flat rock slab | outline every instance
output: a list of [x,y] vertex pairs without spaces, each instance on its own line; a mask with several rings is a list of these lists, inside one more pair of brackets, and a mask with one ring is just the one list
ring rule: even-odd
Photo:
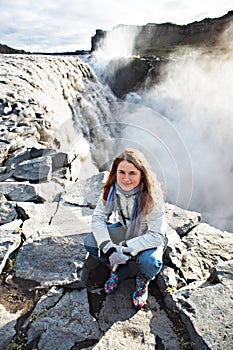
[[85,235],[89,232],[91,232],[91,221],[93,210],[89,208],[70,205],[66,203],[50,203],[38,204],[22,202],[23,203],[18,203],[18,206],[25,210],[26,214],[31,218],[24,221],[23,227],[24,233],[27,238],[37,239],[39,237],[44,237],[48,236],[50,237],[74,235]]
[[181,310],[181,318],[186,325],[193,343],[193,350],[208,349],[214,350],[225,349],[233,349],[233,294],[221,284],[213,284],[206,282],[198,288],[192,288],[191,286],[186,289],[173,294],[173,299]]
[[31,160],[27,160],[20,163],[16,168],[13,174],[13,177],[18,180],[23,181],[21,180],[30,181],[49,181],[51,180],[52,168],[52,161],[50,157],[39,157],[41,158],[36,158]]
[[[86,290],[78,291],[76,290],[63,295],[62,290],[58,291],[54,288],[49,292],[48,296],[44,296],[42,300],[38,303],[31,316],[29,322],[28,343],[39,337],[39,341],[37,346],[39,350],[49,350],[53,349],[66,350],[71,349],[75,344],[89,340],[96,340],[101,336],[97,321],[89,314],[89,305]],[[28,327],[28,321],[25,326]]]
[[106,297],[106,299],[103,303],[103,306],[98,316],[101,330],[105,332],[112,327],[112,325],[119,321],[123,322],[132,317],[136,312],[132,304],[131,296],[134,289],[134,279],[128,279],[130,280],[121,281],[118,288],[116,292]]
[[70,236],[68,237],[46,237],[30,243],[25,243],[19,252],[14,266],[16,273],[16,277],[33,280],[40,283],[42,287],[54,285],[62,285],[76,280],[83,265],[85,258],[86,252],[82,244],[79,243],[80,237],[76,236]]
[[233,238],[233,234],[225,231],[225,232],[220,231],[220,230],[210,226],[208,224],[202,223],[195,227],[187,236],[182,239],[182,241],[185,245],[187,250],[184,253],[182,259],[182,266],[180,270],[187,281],[208,279],[210,275],[210,269],[214,266],[221,262],[233,259],[233,251],[232,246]]
[[105,334],[94,348],[100,350],[109,349],[113,350],[128,349],[149,349],[154,350],[160,343],[161,349],[174,350],[180,350],[180,345],[178,339],[172,328],[172,324],[163,310],[161,310],[159,305],[154,297],[150,295],[146,306],[141,310],[136,312],[133,307],[131,298],[135,283],[134,279],[130,279],[121,282],[115,294],[107,296],[99,315],[99,322],[101,330],[105,332]]
[[7,196],[8,200],[13,201],[20,201],[25,202],[23,201],[30,202],[42,202],[43,200],[38,193],[38,186],[36,185],[32,185],[28,183],[14,182],[4,182],[0,183],[0,192]]
[[72,235],[77,234],[77,235],[86,233],[91,232],[91,223],[93,210],[87,207],[82,207],[70,205],[66,203],[63,203],[59,205],[58,209],[55,214],[51,221],[51,225],[59,232],[59,231],[65,235],[72,234]]

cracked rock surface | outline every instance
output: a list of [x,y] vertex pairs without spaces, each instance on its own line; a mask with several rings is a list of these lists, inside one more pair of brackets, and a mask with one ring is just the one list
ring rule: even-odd
[[[101,264],[90,273],[88,286],[84,289],[79,282],[86,254],[83,244],[84,237],[91,229],[91,217],[107,172],[98,172],[95,166],[92,174],[85,179],[79,178],[79,171],[82,166],[82,146],[60,151],[62,136],[71,137],[63,123],[56,135],[56,117],[71,116],[89,142],[102,143],[103,133],[93,136],[94,130],[90,131],[90,125],[93,121],[93,107],[100,123],[109,123],[111,98],[107,96],[105,90],[100,88],[89,66],[75,58],[51,58],[31,56],[10,57],[1,59],[3,77],[1,81],[0,112],[1,116],[0,201],[0,349],[50,350],[107,349],[115,350],[133,348],[138,349],[193,350],[224,350],[233,348],[232,301],[232,266],[233,262],[232,233],[221,231],[201,221],[201,214],[183,209],[166,202],[166,213],[168,224],[168,244],[164,257],[164,265],[162,271],[150,285],[148,302],[142,310],[136,312],[132,306],[131,296],[134,289],[134,276],[121,282],[116,293],[108,296],[104,294],[103,285],[108,276],[108,270]],[[48,94],[48,85],[52,88],[53,95]],[[99,149],[94,158],[106,150]],[[64,71],[68,74],[65,78]]]

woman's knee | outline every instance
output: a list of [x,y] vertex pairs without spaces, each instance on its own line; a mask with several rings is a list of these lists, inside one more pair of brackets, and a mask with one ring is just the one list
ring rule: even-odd
[[84,239],[84,246],[87,252],[94,256],[98,256],[98,250],[94,237],[92,233],[89,233]]
[[138,259],[140,271],[150,279],[157,275],[160,271],[162,267],[163,264],[162,259],[162,254],[160,257],[160,254],[156,254],[156,249],[151,249],[149,250],[144,251],[140,253],[139,254]]

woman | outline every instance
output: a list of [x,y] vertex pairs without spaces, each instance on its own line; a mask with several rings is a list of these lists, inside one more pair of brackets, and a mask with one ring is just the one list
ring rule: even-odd
[[[132,149],[126,149],[119,155],[114,160],[108,177],[106,182],[102,188],[102,192],[92,217],[92,223],[93,233],[87,236],[84,243],[90,259],[94,258],[104,262],[109,266],[110,271],[110,275],[104,286],[105,294],[113,293],[117,288],[119,281],[119,277],[126,268],[130,261],[136,260],[138,268],[138,273],[136,276],[136,286],[132,296],[134,308],[139,309],[145,305],[148,295],[148,287],[149,283],[160,271],[162,267],[162,256],[166,242],[165,233],[166,227],[164,203],[163,195],[159,185],[155,178],[153,179],[149,166],[142,153]],[[110,224],[109,221],[110,214],[114,223]]]

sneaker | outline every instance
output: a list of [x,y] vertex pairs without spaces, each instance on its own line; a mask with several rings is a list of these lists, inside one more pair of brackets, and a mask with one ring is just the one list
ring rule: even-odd
[[115,272],[111,271],[109,279],[107,280],[104,286],[104,290],[106,294],[110,294],[114,292],[117,288],[119,279],[118,274]]
[[135,308],[136,309],[138,310],[142,308],[146,303],[148,296],[148,286],[150,281],[149,280],[142,277],[137,276],[136,279],[136,285],[135,290],[133,293],[133,304]]

